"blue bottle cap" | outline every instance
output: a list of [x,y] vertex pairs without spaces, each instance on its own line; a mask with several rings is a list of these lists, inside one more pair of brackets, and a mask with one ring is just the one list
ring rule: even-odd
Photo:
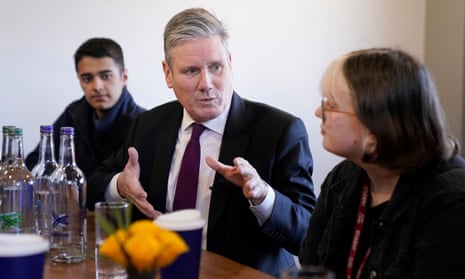
[[60,132],[61,135],[74,135],[74,128],[72,127],[61,127]]
[[40,128],[40,133],[46,133],[50,134],[53,133],[53,126],[51,125],[41,125]]

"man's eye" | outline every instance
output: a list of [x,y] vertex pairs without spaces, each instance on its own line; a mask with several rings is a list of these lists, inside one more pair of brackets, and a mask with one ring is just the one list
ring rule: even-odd
[[103,73],[105,74],[101,74],[100,77],[102,80],[109,80],[107,79],[111,78],[111,74],[107,73]]
[[215,73],[217,73],[221,71],[222,67],[222,65],[218,63],[216,63],[209,66],[209,68],[210,72]]
[[185,70],[184,73],[189,76],[193,76],[197,74],[199,71],[198,69],[194,68],[189,68]]
[[92,78],[88,76],[83,76],[80,78],[81,82],[86,83],[90,83],[92,80]]

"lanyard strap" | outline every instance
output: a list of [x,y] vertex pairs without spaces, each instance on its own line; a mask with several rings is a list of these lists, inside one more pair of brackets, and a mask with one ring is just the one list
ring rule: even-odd
[[[366,179],[363,185],[362,190],[360,201],[358,209],[358,213],[356,222],[351,246],[347,265],[346,274],[347,278],[350,279],[352,278],[353,270],[353,264],[357,251],[358,246],[360,242],[360,239],[365,219],[367,207],[369,188],[369,181],[370,180]],[[356,275],[356,279],[360,278],[360,276],[370,254],[371,250],[370,247],[365,254],[360,265]]]

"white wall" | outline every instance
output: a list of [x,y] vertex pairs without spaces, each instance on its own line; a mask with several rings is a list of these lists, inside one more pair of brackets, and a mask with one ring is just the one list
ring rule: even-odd
[[424,56],[425,62],[436,79],[440,97],[443,104],[446,115],[449,121],[449,126],[451,134],[458,138],[462,147],[461,152],[465,156],[465,114],[463,109],[465,104],[465,85],[464,81],[465,75],[465,1],[461,0],[451,0],[445,1],[431,0],[427,0],[425,31],[425,43]]
[[39,125],[53,122],[69,102],[80,97],[82,93],[75,75],[72,56],[76,48],[85,40],[93,36],[104,36],[113,38],[121,44],[124,50],[129,76],[129,88],[137,102],[148,108],[174,98],[174,94],[166,87],[161,71],[162,49],[162,34],[165,23],[177,12],[188,7],[201,6],[215,12],[226,24],[230,32],[236,90],[244,97],[268,103],[286,110],[302,118],[306,123],[311,140],[310,144],[314,156],[315,166],[314,178],[317,192],[324,177],[331,167],[340,159],[322,150],[319,121],[314,115],[314,110],[319,104],[320,98],[318,89],[319,79],[327,64],[336,57],[353,49],[377,46],[388,46],[401,47],[422,58],[424,45],[425,0],[301,0],[279,1],[272,0],[200,1],[174,0],[170,1],[150,0],[93,0],[71,1],[49,0],[34,1],[22,0],[0,0],[0,81],[2,88],[0,107],[0,125],[11,124],[23,127],[25,131],[25,148],[27,153],[37,144],[39,136],[38,129]]

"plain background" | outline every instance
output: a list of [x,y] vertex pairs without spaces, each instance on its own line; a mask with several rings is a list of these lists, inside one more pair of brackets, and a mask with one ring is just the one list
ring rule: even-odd
[[0,80],[1,86],[0,125],[12,124],[23,128],[26,154],[39,142],[39,125],[52,123],[70,102],[81,97],[82,93],[76,75],[72,56],[79,45],[90,37],[99,36],[114,38],[123,48],[129,75],[128,87],[137,102],[148,109],[175,98],[173,92],[166,86],[162,72],[161,63],[163,58],[162,35],[165,24],[176,13],[186,8],[200,6],[213,12],[224,21],[229,31],[236,91],[243,97],[267,103],[288,111],[304,120],[310,137],[310,145],[314,159],[314,178],[316,193],[327,172],[341,159],[323,150],[321,145],[320,120],[313,115],[320,102],[319,84],[320,78],[327,65],[335,58],[354,49],[382,46],[398,47],[408,51],[423,60],[424,53],[426,0],[297,0],[281,1],[267,0],[205,1],[115,0],[93,0],[71,1],[49,0],[34,1],[22,0],[0,0]]

